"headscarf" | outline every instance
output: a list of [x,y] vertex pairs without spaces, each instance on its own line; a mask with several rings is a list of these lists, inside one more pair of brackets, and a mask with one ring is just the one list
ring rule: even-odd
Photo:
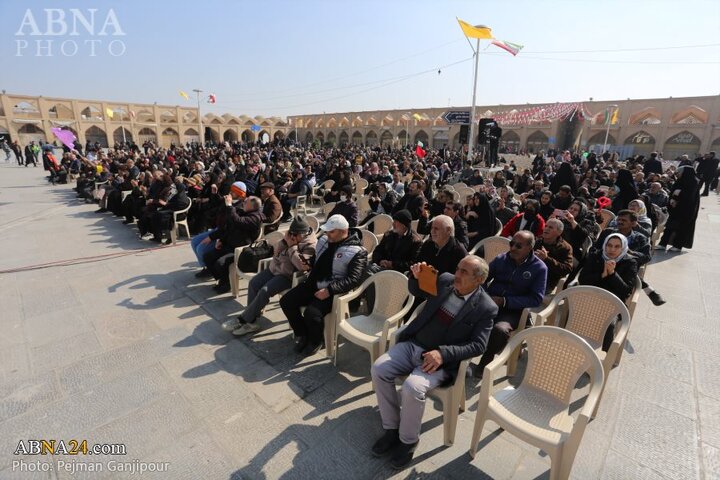
[[687,190],[689,192],[693,192],[698,189],[699,185],[695,172],[691,166],[683,166],[678,170],[680,174],[678,178],[672,188],[673,191],[677,189],[683,190]]
[[[623,259],[627,254],[629,249],[628,244],[628,239],[623,235],[619,233],[612,233],[606,237],[603,243],[602,248],[602,257],[605,261],[612,260],[616,262],[616,263]],[[612,259],[607,257],[606,250],[606,246],[608,242],[612,238],[619,238],[622,244],[622,249],[620,253],[617,257]]]
[[638,199],[634,199],[630,203],[634,202],[638,204],[639,205],[639,209],[636,213],[638,217],[638,220],[648,218],[647,213],[647,209],[645,204],[642,200]]

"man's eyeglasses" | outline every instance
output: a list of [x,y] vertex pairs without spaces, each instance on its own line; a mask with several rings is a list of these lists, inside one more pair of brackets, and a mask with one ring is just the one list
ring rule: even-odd
[[509,244],[510,248],[521,249],[524,247],[524,244],[520,242],[514,241],[510,241]]

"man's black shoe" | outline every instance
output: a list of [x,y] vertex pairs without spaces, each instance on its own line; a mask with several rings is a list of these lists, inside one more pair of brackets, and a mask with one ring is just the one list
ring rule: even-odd
[[299,336],[295,338],[295,343],[294,350],[296,353],[300,353],[305,349],[308,344],[308,337],[306,336]]
[[315,354],[320,350],[321,350],[323,346],[323,342],[321,341],[310,341],[312,342],[308,342],[308,345],[305,352],[307,356],[311,356]]
[[653,291],[648,294],[649,298],[655,306],[660,306],[666,303],[666,302],[657,292]]
[[133,220],[129,220],[127,219],[122,222],[122,223],[126,225],[129,224],[133,223],[135,221]]
[[378,457],[384,456],[392,451],[396,446],[400,444],[399,433],[398,429],[392,429],[390,430],[386,430],[383,436],[375,442],[375,443],[372,447],[372,452],[373,456]]
[[203,269],[195,274],[195,277],[198,278],[207,278],[211,276],[212,276],[212,274],[207,268],[203,268]]
[[106,208],[99,208],[99,209],[94,212],[96,213],[104,213],[108,211]]
[[392,468],[399,470],[403,469],[411,462],[416,448],[418,443],[408,444],[400,442],[396,448],[391,458],[391,464]]
[[222,294],[229,292],[231,289],[229,283],[221,283],[213,287],[213,288],[217,293]]

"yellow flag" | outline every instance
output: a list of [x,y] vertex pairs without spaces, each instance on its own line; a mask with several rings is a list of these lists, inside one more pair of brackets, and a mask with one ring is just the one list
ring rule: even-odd
[[494,39],[491,28],[481,25],[477,26],[473,26],[463,21],[458,18],[457,20],[462,30],[466,37],[472,38],[483,39]]
[[416,113],[414,115],[413,113],[413,118],[418,121],[424,120],[422,119],[424,118],[420,115]]
[[112,109],[108,108],[106,108],[106,114],[111,120],[113,117],[114,113]]
[[616,108],[611,118],[611,125],[613,125],[617,124],[618,120],[619,108]]
[[189,100],[189,97],[187,93],[181,90],[180,89],[179,93],[184,99]]

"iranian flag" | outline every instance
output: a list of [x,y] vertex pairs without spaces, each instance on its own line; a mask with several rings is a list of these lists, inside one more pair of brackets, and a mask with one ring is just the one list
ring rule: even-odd
[[424,144],[418,140],[415,152],[418,157],[422,159],[426,156],[426,151],[424,148]]
[[516,56],[524,46],[516,43],[494,39],[491,43],[496,46],[505,50],[510,53],[514,56]]

